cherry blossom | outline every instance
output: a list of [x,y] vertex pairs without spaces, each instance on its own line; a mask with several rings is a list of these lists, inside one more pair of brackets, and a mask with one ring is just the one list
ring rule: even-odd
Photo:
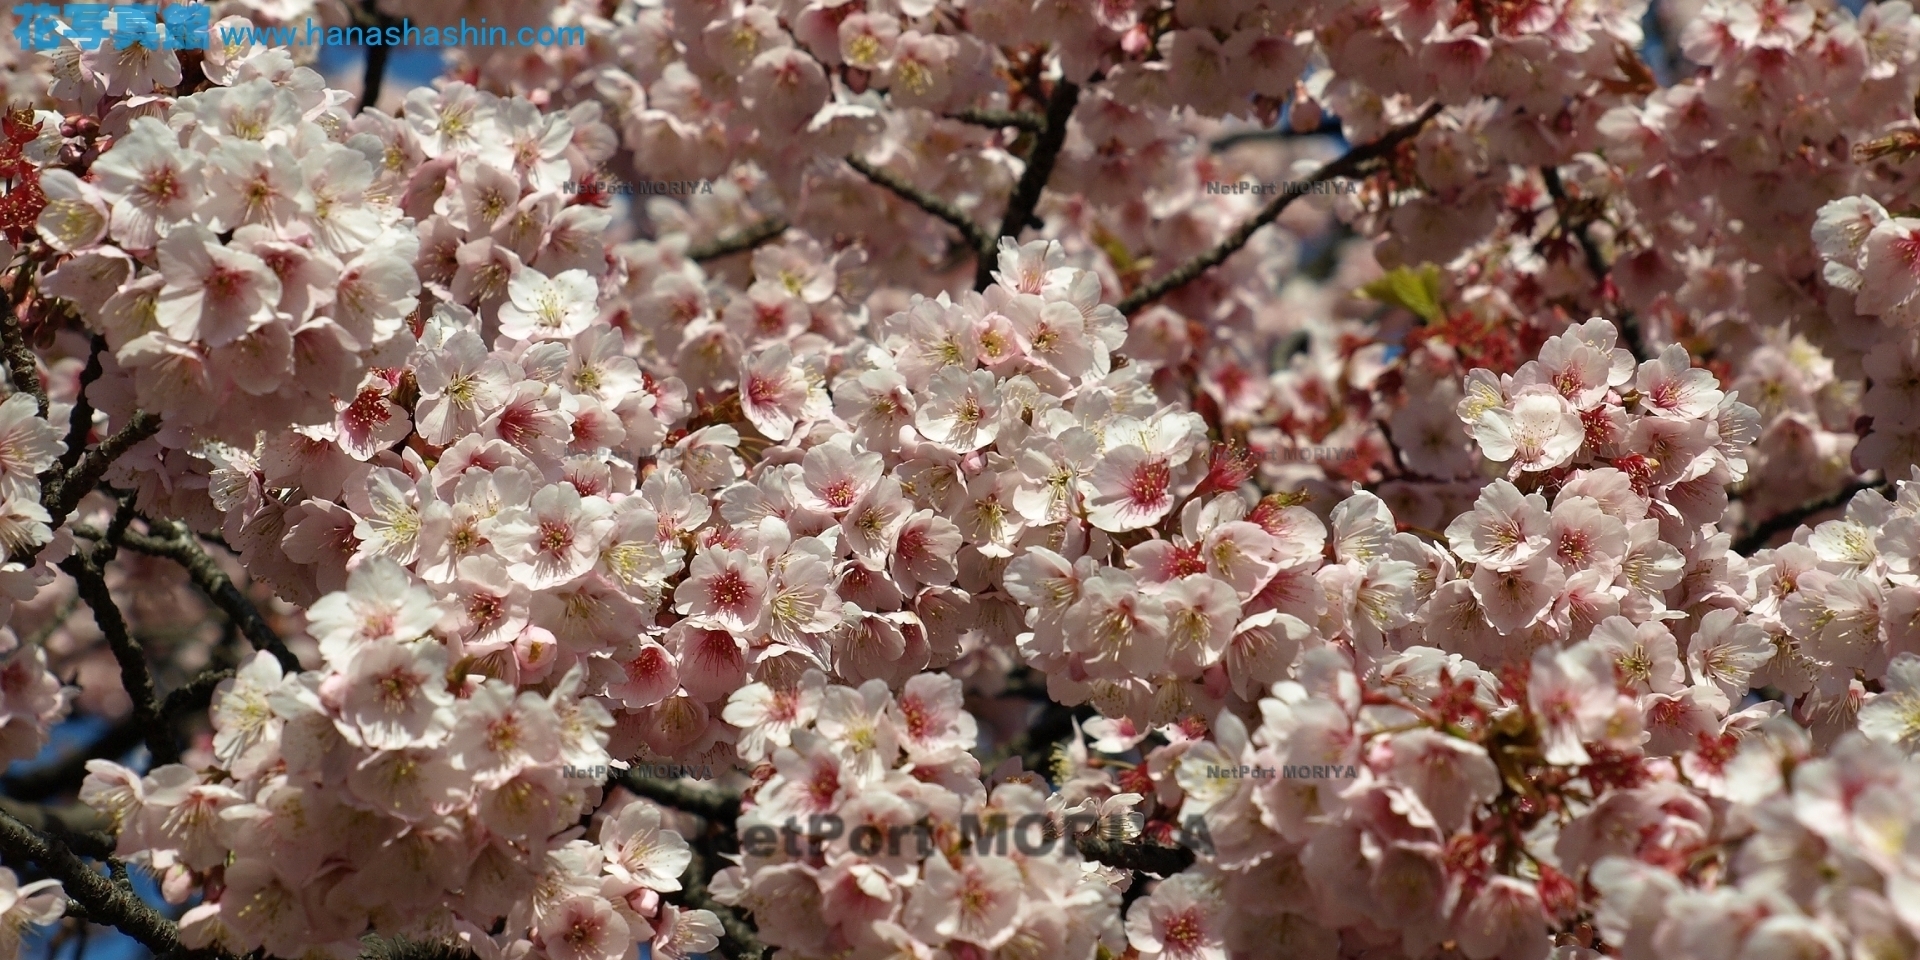
[[[0,876],[0,936],[83,913],[160,943],[274,957],[360,956],[366,939],[429,941],[488,960],[730,956],[769,947],[794,958],[1662,957],[1689,960],[1910,954],[1920,926],[1907,852],[1920,643],[1920,222],[1912,218],[1920,22],[1909,5],[1402,2],[1266,5],[1229,0],[863,0],[508,4],[391,0],[381,16],[576,30],[586,43],[456,49],[436,82],[359,102],[300,48],[222,37],[202,54],[0,35],[10,109],[0,122],[0,752],[34,759],[70,716],[104,719],[117,752],[20,776],[74,831],[0,823],[9,870]],[[309,0],[241,0],[222,28],[340,20]],[[154,877],[179,920],[116,895],[108,854]]]

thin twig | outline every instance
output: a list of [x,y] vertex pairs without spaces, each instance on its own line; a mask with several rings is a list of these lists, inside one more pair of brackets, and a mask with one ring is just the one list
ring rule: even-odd
[[1588,231],[1592,221],[1573,223],[1569,214],[1571,201],[1565,189],[1557,167],[1550,165],[1540,168],[1547,191],[1555,203],[1556,213],[1563,230],[1574,235],[1583,252],[1587,267],[1597,283],[1603,281],[1611,269],[1604,256]]
[[1046,118],[1040,115],[1026,112],[1003,110],[973,110],[969,109],[946,115],[951,119],[978,126],[994,129],[1013,127],[1029,133],[1040,134],[1046,127]]
[[134,492],[117,492],[118,499],[115,511],[93,557],[96,566],[103,568],[116,558],[123,538],[136,514],[135,503],[136,498]]
[[983,230],[958,208],[913,186],[895,175],[875,166],[856,155],[848,155],[846,162],[872,182],[955,228],[961,235],[967,247],[982,256],[991,240]]
[[1776,535],[1794,529],[1807,519],[1818,514],[1845,506],[1859,493],[1865,490],[1883,488],[1883,482],[1858,477],[1831,495],[1806,502],[1770,517],[1756,525],[1732,544],[1732,552],[1743,555],[1749,555],[1763,548]]
[[270,651],[288,673],[298,673],[301,669],[298,659],[269,625],[249,598],[239,590],[215,560],[199,544],[193,534],[182,525],[174,524],[172,537],[164,537],[127,530],[120,539],[126,547],[142,553],[171,559],[186,569],[192,582],[237,625],[254,649]]
[[[1065,141],[1071,116],[1078,102],[1080,87],[1064,79],[1057,80],[1048,100],[1043,127],[1026,161],[1025,169],[1010,200],[997,235],[989,243],[997,243],[999,238],[1010,238],[1017,242],[1022,231],[1029,226]],[[993,282],[992,272],[996,265],[994,251],[989,244],[980,244],[975,248],[981,251],[976,268],[975,291],[985,291]]]
[[141,729],[156,765],[171,763],[178,759],[178,751],[161,720],[161,708],[144,650],[134,638],[107,585],[103,573],[90,558],[76,552],[58,564],[75,582],[78,594],[87,603],[119,666],[123,688],[132,701],[132,718]]
[[720,237],[709,243],[688,248],[685,255],[690,260],[703,263],[741,252],[753,249],[782,235],[789,228],[786,221],[775,216],[761,221],[736,233]]
[[[1570,212],[1571,202],[1557,167],[1549,165],[1541,168],[1542,177],[1547,190],[1554,203],[1556,215],[1563,229],[1572,234],[1581,248],[1586,267],[1593,276],[1596,284],[1604,283],[1612,269],[1590,232],[1593,223],[1591,219],[1575,224],[1571,222]],[[1637,319],[1627,310],[1618,317],[1622,340],[1639,363],[1649,359]]]
[[[1193,281],[1243,248],[1259,230],[1271,223],[1302,193],[1289,191],[1278,195],[1259,212],[1212,249],[1186,262],[1164,276],[1147,284],[1124,299],[1118,306],[1121,313],[1130,316],[1148,304]],[[1318,183],[1359,174],[1373,161],[1389,156],[1401,143],[1414,136],[1441,111],[1442,105],[1434,102],[1413,121],[1390,131],[1378,139],[1350,150],[1340,157],[1324,165],[1311,176],[1309,182]]]
[[45,481],[42,502],[51,517],[49,526],[57,528],[63,523],[86,494],[94,490],[111,464],[133,446],[157,433],[161,425],[158,415],[138,410],[126,424],[95,448],[87,452],[74,467]]
[[79,387],[69,419],[69,429],[66,439],[66,449],[58,462],[62,472],[72,470],[84,455],[91,435],[95,410],[87,397],[87,389],[103,374],[102,355],[109,347],[103,336],[96,334],[92,339],[88,357],[80,378]]
[[236,672],[230,668],[204,671],[170,693],[161,708],[162,721],[171,728],[180,718],[208,707],[214,693],[220,684],[234,677]]

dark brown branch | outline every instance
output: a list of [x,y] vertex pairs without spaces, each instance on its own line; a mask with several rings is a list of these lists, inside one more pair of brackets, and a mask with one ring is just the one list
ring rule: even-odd
[[130,492],[116,492],[118,499],[115,512],[103,537],[96,538],[101,542],[93,555],[94,565],[103,569],[116,558],[124,536],[136,514],[135,503],[135,495]]
[[953,227],[960,233],[966,246],[984,258],[992,239],[962,211],[952,205],[921,190],[902,179],[869,163],[856,155],[848,155],[846,159],[847,163],[872,182]]
[[1002,110],[964,110],[947,115],[951,119],[972,125],[996,129],[1011,127],[1035,134],[1043,132],[1046,126],[1046,119],[1040,115],[1026,112]]
[[362,939],[361,960],[471,960],[475,956],[458,942],[450,941],[413,940],[404,938],[384,939],[370,935]]
[[1071,708],[1043,697],[1040,711],[1023,731],[1005,745],[1005,755],[1021,757],[1023,769],[1052,778],[1055,753],[1059,745],[1074,734],[1074,719],[1089,720],[1094,713],[1090,707]]
[[789,228],[786,221],[776,217],[770,217],[736,233],[720,237],[706,244],[690,247],[684,255],[695,262],[703,263],[741,252],[753,249],[782,235]]
[[[1570,209],[1573,205],[1566,191],[1557,167],[1549,165],[1541,168],[1543,181],[1555,207],[1556,217],[1562,228],[1573,235],[1582,252],[1586,267],[1594,277],[1596,285],[1604,283],[1612,268],[1591,235],[1592,219],[1574,224]],[[1637,320],[1631,313],[1623,311],[1618,319],[1623,341],[1638,363],[1649,359]]]
[[718,918],[722,928],[719,948],[722,955],[733,960],[760,960],[767,950],[759,941],[754,927],[732,908],[713,899],[707,887],[711,875],[716,837],[726,837],[734,829],[741,812],[741,797],[737,792],[681,780],[662,780],[636,776],[629,770],[612,777],[608,784],[623,786],[637,795],[666,807],[703,818],[710,824],[705,834],[692,838],[690,863],[681,878],[682,890],[668,897],[683,907],[708,910]]
[[46,480],[43,491],[42,502],[51,517],[50,527],[59,528],[86,494],[95,489],[111,464],[133,446],[157,433],[161,425],[159,416],[142,411],[137,411],[126,424],[95,448],[87,452],[73,468]]
[[1195,852],[1185,847],[1167,847],[1137,839],[1130,841],[1112,841],[1093,835],[1083,835],[1075,839],[1076,846],[1083,857],[1114,867],[1166,877],[1182,872],[1192,866],[1196,859]]
[[[365,49],[363,72],[362,92],[356,114],[376,105],[382,91],[385,75],[391,54],[390,46],[370,43]],[[380,9],[376,0],[361,0],[350,12],[354,21],[377,32],[388,27],[401,25],[402,21],[391,16]]]
[[708,910],[718,918],[722,928],[719,947],[720,954],[732,960],[760,960],[766,955],[766,947],[757,939],[757,930],[734,909],[713,899],[707,885],[711,874],[711,867],[708,861],[711,854],[696,848],[693,852],[693,858],[682,878],[682,890],[669,896],[687,908]]
[[730,830],[741,813],[741,798],[737,793],[684,780],[664,780],[637,776],[631,771],[623,771],[611,780],[638,795],[659,804],[723,824]]
[[1587,267],[1597,283],[1604,280],[1611,268],[1589,232],[1591,221],[1573,223],[1570,214],[1571,201],[1565,189],[1557,167],[1549,165],[1541,168],[1546,189],[1553,200],[1562,229],[1573,235],[1582,249]]
[[0,811],[9,814],[27,826],[65,844],[80,855],[103,860],[111,857],[115,848],[115,840],[110,834],[111,820],[86,804],[76,803],[59,806],[46,806],[0,796]]
[[[1148,304],[1190,283],[1243,248],[1258,231],[1274,221],[1301,193],[1289,191],[1278,195],[1259,212],[1212,249],[1186,262],[1164,276],[1145,285],[1124,299],[1118,306],[1121,313],[1130,316]],[[1312,175],[1309,182],[1318,183],[1362,174],[1373,162],[1391,155],[1404,141],[1414,136],[1441,111],[1442,105],[1434,102],[1413,121],[1394,129],[1374,141],[1351,149],[1340,157],[1324,165]]]
[[18,274],[11,295],[0,288],[0,349],[3,353],[14,389],[30,393],[37,400],[39,416],[46,417],[49,409],[49,399],[38,369],[38,359],[28,345],[16,311],[17,306],[23,298],[33,273],[31,266],[23,266]]
[[1080,87],[1062,78],[1056,82],[1047,104],[1043,128],[1039,131],[1035,145],[1026,160],[1026,166],[1010,200],[997,235],[988,243],[975,246],[981,251],[976,270],[975,291],[984,291],[993,281],[992,275],[996,259],[993,245],[1000,238],[1010,238],[1017,242],[1022,231],[1029,226],[1065,141],[1070,119],[1079,99]]
[[144,651],[134,638],[107,585],[102,571],[86,556],[76,553],[58,564],[75,581],[78,594],[87,603],[119,666],[122,685],[132,702],[132,720],[142,731],[155,765],[172,763],[178,760],[178,751],[161,720],[161,707]]
[[163,537],[127,530],[120,539],[125,546],[142,553],[171,559],[186,569],[192,582],[237,625],[254,649],[271,652],[288,673],[299,673],[301,667],[297,658],[268,624],[251,601],[235,585],[214,559],[202,549],[192,533],[182,525],[174,524],[172,537]]
[[1763,548],[1775,535],[1793,530],[1810,517],[1845,506],[1861,491],[1882,487],[1881,481],[1858,478],[1828,496],[1809,501],[1770,517],[1758,524],[1733,542],[1731,552],[1742,555],[1749,555]]
[[109,346],[103,336],[96,334],[92,339],[89,355],[81,375],[74,405],[69,417],[69,428],[66,440],[66,449],[58,463],[62,473],[72,470],[85,454],[92,430],[95,410],[86,395],[88,389],[103,373],[101,357]]
[[1339,136],[1343,130],[1337,118],[1327,114],[1318,128],[1305,131],[1297,131],[1288,126],[1264,129],[1243,130],[1221,136],[1210,143],[1210,151],[1223,152],[1242,143],[1304,139],[1318,137]]
[[366,48],[366,56],[363,73],[362,95],[356,113],[375,106],[382,91],[387,64],[390,56],[390,49],[383,45],[375,45]]
[[230,668],[204,671],[170,693],[161,708],[162,720],[170,727],[185,715],[206,709],[210,706],[213,694],[221,683],[234,677],[236,672]]
[[[137,940],[158,955],[170,953],[179,946],[178,928],[173,922],[109,878],[98,873],[70,848],[31,828],[10,814],[0,810],[0,851],[8,862],[16,867],[35,862],[52,877],[59,880],[66,896],[82,905],[93,922],[109,924]],[[211,953],[222,960],[234,960],[225,950],[215,950]]]

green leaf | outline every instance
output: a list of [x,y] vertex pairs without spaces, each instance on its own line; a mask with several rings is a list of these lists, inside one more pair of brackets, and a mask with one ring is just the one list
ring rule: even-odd
[[1436,322],[1444,318],[1441,303],[1442,282],[1440,268],[1433,263],[1424,263],[1417,267],[1397,267],[1381,278],[1361,288],[1360,295],[1380,302],[1402,307],[1430,322]]

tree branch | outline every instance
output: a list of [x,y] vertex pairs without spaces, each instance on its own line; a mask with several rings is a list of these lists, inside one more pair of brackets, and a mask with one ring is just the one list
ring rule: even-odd
[[136,551],[173,560],[186,569],[192,582],[237,625],[254,649],[271,652],[288,673],[298,673],[302,669],[297,658],[268,624],[251,601],[235,585],[214,559],[202,549],[192,533],[181,525],[173,524],[173,537],[161,537],[128,530],[120,537],[125,546]]
[[1051,779],[1054,755],[1057,746],[1073,734],[1075,719],[1088,720],[1093,712],[1090,707],[1070,708],[1043,696],[1041,710],[1028,727],[1005,745],[1006,756],[1020,756],[1024,769]]
[[361,960],[470,960],[475,956],[461,944],[453,941],[414,940],[403,938],[385,939],[370,935],[362,939]]
[[74,579],[79,596],[87,603],[119,666],[122,685],[132,702],[132,720],[142,731],[155,765],[177,762],[178,751],[161,720],[161,710],[154,684],[144,651],[132,636],[123,616],[112,597],[102,572],[87,556],[77,553],[58,563],[60,568]]
[[[381,94],[391,51],[387,45],[372,44],[365,48],[366,54],[363,67],[362,92],[356,113],[375,106]],[[398,26],[401,22],[380,10],[376,0],[362,0],[357,9],[353,11],[355,20],[376,30],[391,26]]]
[[1557,167],[1549,165],[1541,168],[1545,186],[1555,205],[1556,213],[1563,230],[1573,234],[1581,248],[1588,268],[1597,283],[1605,279],[1610,271],[1610,266],[1589,233],[1590,221],[1574,224],[1569,214],[1570,201]]
[[696,262],[703,263],[755,248],[780,236],[787,230],[789,225],[785,220],[775,217],[770,217],[736,233],[720,237],[707,244],[691,247],[686,252],[685,257]]
[[1337,137],[1343,133],[1340,121],[1330,114],[1325,116],[1318,128],[1306,131],[1298,131],[1286,126],[1273,128],[1239,131],[1221,136],[1210,143],[1210,151],[1223,152],[1242,143],[1251,142],[1292,140],[1326,136]]
[[51,517],[49,526],[58,529],[85,495],[95,489],[111,464],[133,446],[157,433],[161,425],[159,416],[142,411],[137,411],[126,424],[95,448],[87,452],[75,466],[63,473],[57,472],[44,483],[42,502]]
[[730,830],[741,814],[741,799],[739,795],[719,788],[703,786],[689,781],[656,779],[637,776],[631,771],[622,771],[610,781],[651,801],[722,824]]
[[1056,82],[1047,104],[1043,129],[1039,131],[1036,143],[1026,160],[1026,167],[1010,200],[997,235],[988,243],[976,246],[981,252],[976,268],[975,291],[983,291],[993,283],[992,272],[996,265],[993,244],[1003,237],[1018,241],[1021,232],[1029,225],[1066,139],[1070,119],[1078,101],[1081,88],[1063,78]]
[[104,860],[111,857],[115,848],[115,839],[110,835],[111,823],[109,819],[84,803],[75,803],[59,806],[41,805],[0,796],[0,811],[12,816],[30,828],[48,835],[83,856]]
[[[1593,222],[1589,219],[1574,226],[1569,210],[1571,202],[1557,167],[1549,165],[1541,168],[1542,177],[1547,190],[1554,203],[1556,216],[1563,229],[1573,234],[1582,251],[1585,264],[1594,277],[1596,284],[1603,284],[1612,269],[1589,232]],[[1630,312],[1623,312],[1618,319],[1621,330],[1621,337],[1637,362],[1649,359],[1637,320]]]
[[[1284,192],[1273,199],[1257,214],[1238,228],[1217,246],[1181,265],[1166,275],[1144,286],[1127,297],[1118,306],[1120,312],[1130,316],[1148,304],[1193,281],[1243,248],[1260,229],[1273,222],[1301,193]],[[1441,111],[1443,105],[1436,102],[1423,111],[1415,120],[1394,129],[1374,141],[1351,149],[1340,157],[1324,165],[1311,176],[1310,181],[1316,183],[1359,174],[1372,162],[1390,155],[1401,143],[1414,136]]]
[[93,556],[95,566],[103,568],[116,558],[123,538],[136,514],[135,505],[135,494],[130,492],[116,492],[117,503],[115,512],[104,535],[98,538],[100,542]]
[[74,405],[69,417],[69,428],[66,440],[66,450],[58,461],[62,473],[72,470],[84,456],[92,429],[95,410],[86,395],[88,389],[103,373],[101,357],[108,347],[105,337],[95,334],[92,339],[89,355],[81,375]]
[[363,74],[363,89],[359,105],[356,112],[361,112],[375,105],[382,91],[385,73],[390,54],[389,48],[383,45],[375,45],[366,48],[366,56]]
[[767,950],[758,940],[755,928],[732,908],[713,899],[706,885],[711,875],[712,840],[716,831],[723,833],[733,830],[741,812],[741,796],[733,791],[703,786],[686,780],[660,780],[636,776],[630,771],[623,771],[609,780],[609,785],[623,786],[638,795],[661,805],[706,819],[711,829],[704,835],[693,838],[690,844],[692,858],[681,880],[682,890],[671,897],[683,907],[707,910],[715,914],[722,926],[720,949],[723,956],[737,960],[760,960]]
[[1013,127],[1029,133],[1040,134],[1045,130],[1047,121],[1044,116],[1026,112],[1003,110],[979,110],[969,109],[946,115],[948,118],[972,125],[995,129]]
[[683,906],[693,909],[703,909],[714,913],[722,927],[719,948],[722,955],[733,960],[760,960],[765,956],[766,948],[758,939],[755,927],[732,908],[713,899],[708,887],[708,881],[711,875],[707,852],[695,848],[692,860],[682,878],[682,888],[677,898]]
[[1806,502],[1770,517],[1756,525],[1732,543],[1731,552],[1743,555],[1749,555],[1761,549],[1777,534],[1793,530],[1809,517],[1845,506],[1856,495],[1864,490],[1882,488],[1882,481],[1857,478],[1830,495]]
[[1137,839],[1130,841],[1112,841],[1093,835],[1083,835],[1075,839],[1076,847],[1084,858],[1115,867],[1167,877],[1182,872],[1192,866],[1196,859],[1195,852],[1185,847],[1167,847]]
[[180,718],[210,706],[212,696],[220,684],[234,677],[236,672],[230,668],[204,671],[170,693],[166,698],[161,708],[161,717],[170,729]]
[[[13,864],[36,863],[54,878],[60,880],[66,896],[82,905],[91,921],[111,925],[137,940],[158,955],[166,954],[179,947],[178,928],[173,922],[107,877],[98,873],[69,848],[31,828],[5,811],[0,811],[0,849]],[[211,952],[222,960],[235,960],[227,951],[217,949]]]
[[24,296],[33,273],[31,265],[21,267],[11,295],[0,289],[0,353],[3,353],[14,389],[30,393],[37,400],[39,417],[47,417],[49,402],[44,383],[39,375],[37,358],[26,342],[24,332],[16,312],[16,307]]
[[955,228],[962,236],[964,243],[980,257],[984,257],[991,240],[982,229],[971,220],[966,213],[938,198],[932,196],[894,175],[871,164],[856,155],[847,155],[846,162],[872,182]]

